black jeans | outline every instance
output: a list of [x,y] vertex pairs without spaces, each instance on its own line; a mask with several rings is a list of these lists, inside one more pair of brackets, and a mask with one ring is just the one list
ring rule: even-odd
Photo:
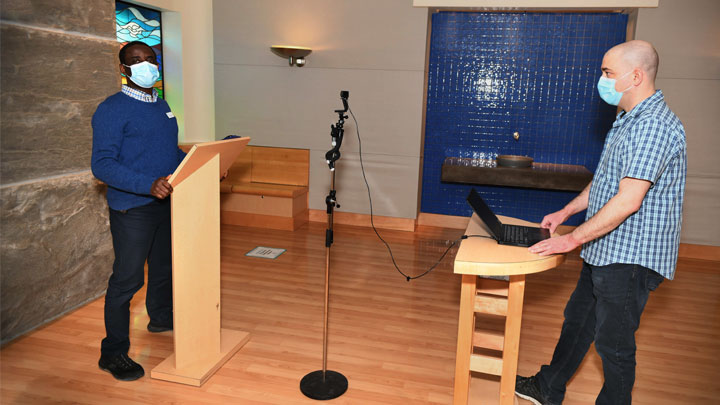
[[106,335],[101,344],[101,353],[109,355],[127,353],[130,346],[129,336],[130,302],[134,294],[144,285],[144,266],[146,259],[148,264],[148,283],[146,295],[146,305],[148,314],[153,323],[172,324],[172,272],[170,200],[166,199],[156,201],[147,205],[123,211],[110,210],[110,224],[115,256],[113,271],[108,283],[104,311]]
[[567,304],[564,314],[565,320],[550,365],[544,365],[537,375],[541,390],[552,404],[559,404],[563,401],[567,383],[577,369],[593,341],[603,364],[604,384],[596,400],[596,404],[631,404],[631,393],[635,378],[636,354],[635,334],[650,291],[655,290],[664,278],[660,274],[642,266],[630,264],[613,264],[605,266],[594,266],[584,263],[576,288]]

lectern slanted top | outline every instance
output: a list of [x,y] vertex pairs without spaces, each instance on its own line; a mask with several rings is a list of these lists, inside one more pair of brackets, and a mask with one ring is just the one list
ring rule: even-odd
[[188,153],[186,157],[171,176],[169,180],[170,184],[175,187],[215,156],[219,154],[219,173],[216,174],[218,179],[230,168],[235,160],[250,141],[249,136],[240,138],[195,144]]
[[246,137],[194,145],[169,180],[174,189],[171,195],[172,230],[174,353],[151,371],[152,378],[200,386],[249,340],[249,333],[221,328],[220,283],[220,205],[219,180],[250,140]]

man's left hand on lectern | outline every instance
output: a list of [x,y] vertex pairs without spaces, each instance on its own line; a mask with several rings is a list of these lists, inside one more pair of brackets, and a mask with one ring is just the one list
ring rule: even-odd
[[561,253],[565,253],[573,250],[582,244],[573,237],[572,233],[565,234],[567,235],[558,236],[543,240],[528,248],[531,253],[535,253],[544,256]]
[[164,199],[172,193],[173,189],[172,185],[168,182],[169,176],[165,177],[160,177],[154,181],[151,187],[150,194],[155,197],[159,199]]

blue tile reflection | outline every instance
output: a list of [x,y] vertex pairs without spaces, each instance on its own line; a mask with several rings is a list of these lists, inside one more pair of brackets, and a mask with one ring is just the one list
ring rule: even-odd
[[[609,48],[625,40],[627,15],[603,13],[492,13],[440,12],[433,15],[429,66],[421,212],[469,216],[471,211],[464,200],[471,186],[440,182],[441,165],[446,157],[468,157],[492,159],[499,154],[527,155],[539,162],[577,164],[595,171],[605,136],[613,121],[615,109],[601,101],[595,89],[603,54]],[[577,193],[497,187],[476,186],[497,213],[538,222],[546,213],[559,209],[572,199]],[[569,224],[579,224],[584,216],[584,212],[570,219]],[[513,132],[520,132],[519,142],[513,139]]]

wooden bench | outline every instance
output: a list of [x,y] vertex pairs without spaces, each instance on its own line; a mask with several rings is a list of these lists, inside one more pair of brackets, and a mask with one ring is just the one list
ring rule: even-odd
[[[227,177],[220,183],[221,199],[221,223],[226,224],[285,230],[294,230],[308,222],[309,150],[286,148],[255,146],[248,146],[235,161],[231,167]],[[182,150],[188,150],[193,145],[181,145]]]

